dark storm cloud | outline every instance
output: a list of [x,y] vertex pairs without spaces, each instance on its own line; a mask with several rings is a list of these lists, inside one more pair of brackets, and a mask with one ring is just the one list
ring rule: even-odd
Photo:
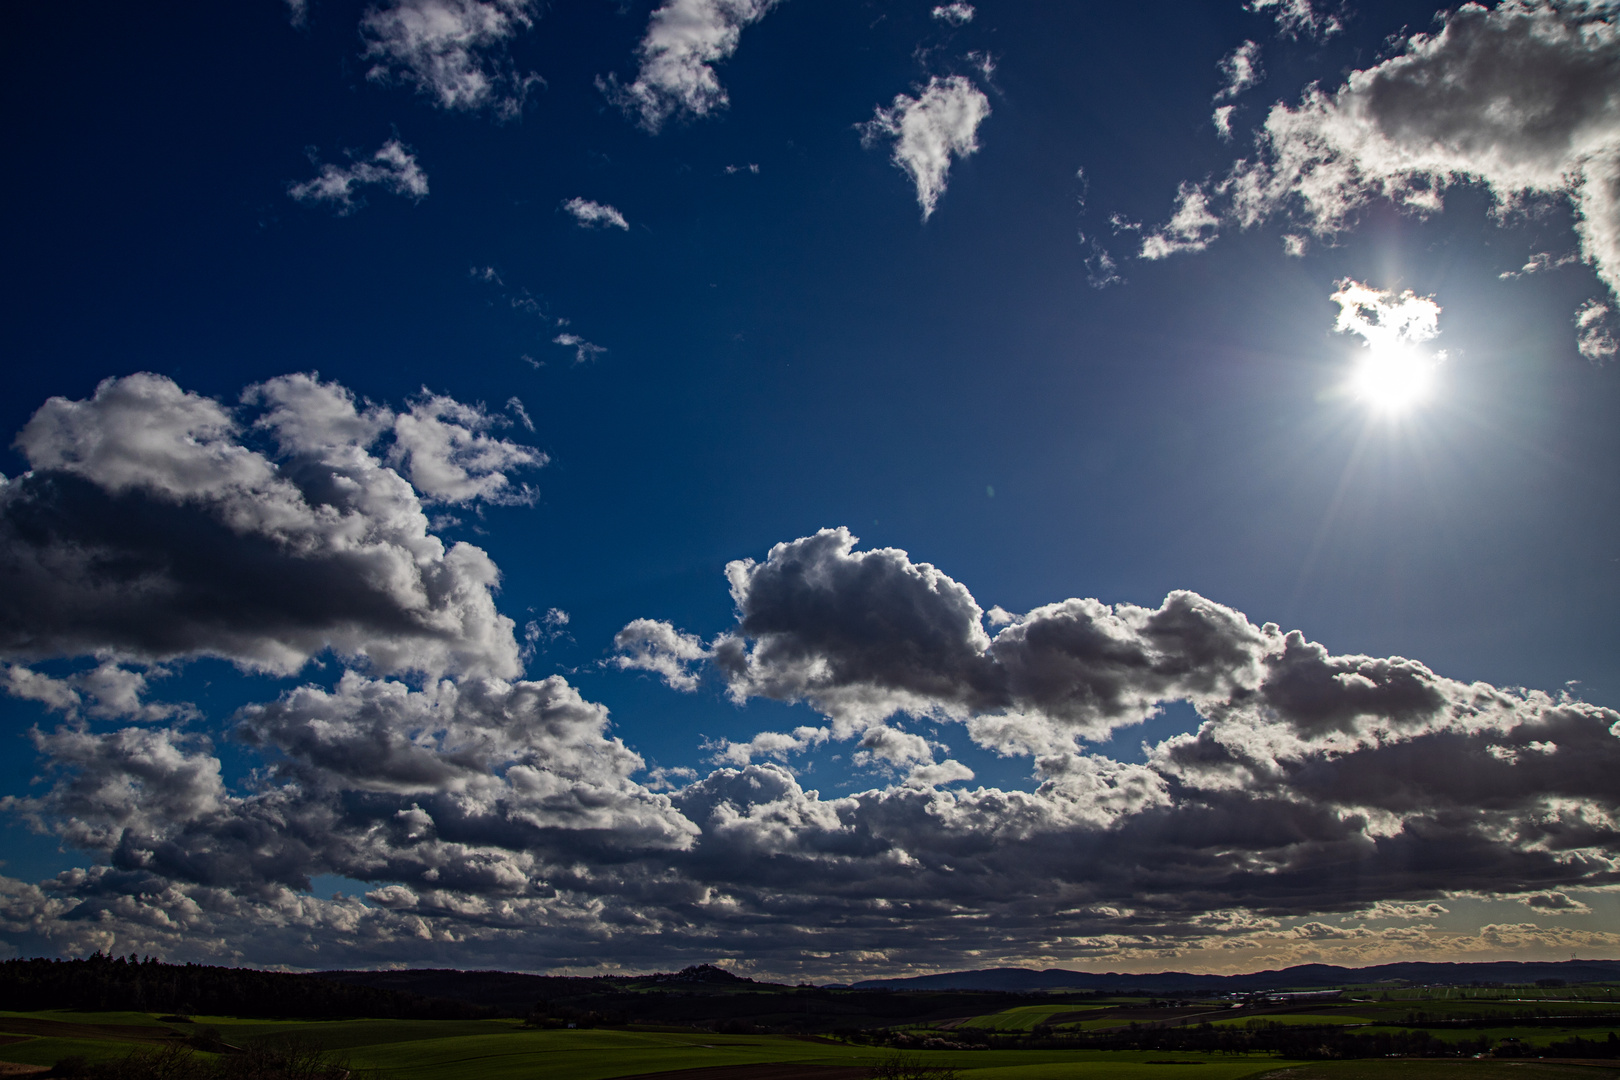
[[[385,671],[517,673],[518,659],[511,621],[495,611],[492,593],[499,573],[484,551],[467,543],[446,544],[429,532],[420,494],[454,502],[509,495],[507,470],[544,461],[543,455],[481,434],[478,411],[430,396],[400,416],[374,409],[362,416],[345,390],[297,375],[256,387],[249,397],[269,407],[258,421],[280,444],[276,459],[248,445],[234,412],[159,375],[138,375],[104,382],[88,401],[50,400],[17,438],[32,471],[0,483],[0,653],[21,658],[109,653],[142,662],[215,655],[248,667],[287,673],[328,647]],[[387,428],[395,433],[391,454],[417,488],[367,449]]]

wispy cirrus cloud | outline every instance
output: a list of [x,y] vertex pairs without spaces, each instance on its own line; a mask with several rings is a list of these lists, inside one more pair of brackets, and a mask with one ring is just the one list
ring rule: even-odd
[[361,193],[364,189],[373,188],[419,201],[429,193],[428,179],[412,152],[397,139],[390,139],[369,158],[351,162],[347,165],[325,164],[316,178],[288,185],[288,194],[297,202],[328,206],[341,216],[346,216],[365,204]]
[[1275,20],[1279,36],[1293,39],[1304,38],[1312,40],[1324,39],[1342,31],[1343,25],[1339,17],[1328,10],[1329,5],[1319,0],[1248,0],[1244,9],[1255,13],[1271,15]]
[[562,209],[569,213],[581,227],[615,227],[625,231],[629,229],[628,222],[620,211],[610,205],[599,203],[579,197],[575,197],[562,202]]
[[597,81],[608,98],[649,132],[655,133],[674,116],[703,117],[726,107],[730,101],[712,65],[731,56],[737,49],[743,29],[763,19],[781,0],[670,0],[653,12],[637,52],[640,64],[635,81],[621,85],[614,75]]
[[598,345],[571,331],[563,331],[551,338],[554,344],[575,350],[575,364],[589,363],[608,351],[606,347]]
[[987,96],[964,76],[933,77],[916,97],[898,93],[889,107],[878,107],[873,118],[860,126],[863,144],[869,146],[884,140],[892,140],[891,159],[912,179],[924,221],[932,215],[945,188],[952,159],[964,158],[978,152],[977,130],[991,112]]

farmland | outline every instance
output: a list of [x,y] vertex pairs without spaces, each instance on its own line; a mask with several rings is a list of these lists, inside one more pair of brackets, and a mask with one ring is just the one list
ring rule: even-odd
[[[515,1019],[455,1020],[274,1020],[198,1015],[184,1023],[147,1013],[56,1010],[0,1013],[0,1059],[40,1070],[70,1056],[102,1062],[167,1044],[198,1043],[200,1031],[231,1050],[261,1041],[302,1041],[357,1069],[394,1080],[602,1080],[680,1072],[695,1080],[747,1080],[751,1076],[837,1080],[860,1076],[897,1052],[890,1042],[918,1039],[953,1042],[968,1032],[996,1033],[1007,1045],[915,1050],[916,1060],[955,1071],[960,1080],[1118,1080],[1165,1075],[1167,1064],[1198,1065],[1196,1075],[1211,1080],[1266,1076],[1281,1080],[1353,1080],[1365,1076],[1484,1080],[1501,1075],[1523,1080],[1575,1075],[1563,1064],[1523,1061],[1292,1061],[1269,1054],[1086,1048],[1060,1045],[1065,1034],[1144,1031],[1144,1025],[1199,1026],[1212,1011],[1234,1014],[1214,1022],[1221,1027],[1264,1025],[1316,1028],[1335,1026],[1364,1031],[1399,1030],[1398,1019],[1425,1002],[1410,999],[1318,1005],[1305,1012],[1290,1004],[1267,1014],[1265,1006],[1232,1007],[1231,1003],[1176,1004],[1126,999],[1086,1003],[1020,1004],[956,1024],[914,1025],[865,1033],[860,1039],[645,1028],[537,1028]],[[1468,1037],[1541,1046],[1587,1028],[1542,1023],[1468,1029]],[[1579,1068],[1579,1076],[1620,1075],[1595,1064]],[[749,1067],[778,1066],[767,1075]],[[1505,1012],[1514,1002],[1492,1003]],[[1561,1010],[1581,1003],[1563,1000]]]
[[[5,962],[7,1011],[0,1011],[0,1076],[45,1074],[112,1077],[141,1054],[181,1063],[175,1080],[347,1076],[388,1080],[869,1080],[1107,1080],[1166,1075],[1167,1066],[1197,1066],[1194,1075],[1221,1080],[1354,1080],[1363,1076],[1460,1079],[1620,1076],[1620,1012],[1611,985],[1469,986],[1364,985],[1172,998],[1090,991],[896,990],[761,984],[705,965],[666,975],[565,978],[494,972],[420,971],[299,975],[100,958],[65,962]],[[263,1066],[301,1053],[319,1066],[296,1074]],[[176,1007],[176,1003],[215,1002],[213,1010]]]

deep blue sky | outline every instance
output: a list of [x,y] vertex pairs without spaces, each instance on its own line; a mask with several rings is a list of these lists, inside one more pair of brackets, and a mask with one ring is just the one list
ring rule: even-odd
[[[1235,0],[1175,6],[984,3],[958,28],[918,4],[786,0],[743,31],[737,51],[714,65],[730,106],[645,131],[608,99],[598,77],[632,80],[653,4],[576,0],[534,8],[533,26],[475,55],[541,76],[517,117],[440,106],[405,83],[367,80],[362,4],[314,0],[300,26],[277,0],[214,5],[53,3],[13,11],[3,69],[7,140],[2,430],[17,433],[48,398],[88,399],[103,379],[146,371],[230,405],[250,383],[306,371],[397,409],[423,388],[498,411],[515,395],[534,422],[500,434],[549,454],[533,505],[462,508],[440,534],[480,545],[502,571],[497,606],[519,625],[553,608],[569,613],[567,631],[527,663],[531,679],[563,672],[650,764],[710,771],[711,740],[821,723],[813,705],[727,701],[718,675],[684,696],[643,672],[606,667],[615,632],[637,617],[667,621],[706,640],[736,625],[723,567],[825,527],[848,526],[865,548],[899,547],[1012,613],[1078,596],[1153,608],[1181,588],[1344,653],[1411,657],[1451,680],[1544,690],[1620,708],[1619,369],[1579,355],[1572,312],[1609,289],[1584,262],[1502,281],[1536,252],[1577,252],[1570,200],[1556,191],[1521,209],[1496,213],[1487,186],[1461,182],[1427,215],[1373,197],[1345,228],[1289,258],[1281,237],[1307,231],[1285,212],[1158,262],[1138,257],[1142,237],[1171,218],[1180,184],[1225,176],[1270,108],[1398,54],[1398,36],[1437,27],[1433,3],[1353,4],[1336,35],[1289,37]],[[1336,283],[1347,278],[1438,303],[1443,386],[1431,401],[1394,419],[1375,415],[1339,389],[1360,341],[1334,331]],[[935,213],[922,221],[911,181],[857,125],[944,75],[967,76],[989,103],[975,153],[954,158]],[[278,681],[207,658],[176,662],[162,695],[198,702],[232,784],[261,762],[227,738],[235,708],[307,681],[332,685],[339,663]],[[412,153],[430,188],[416,201],[372,186],[348,214],[288,194],[325,164],[365,160],[391,138]],[[850,744],[834,741],[794,760],[805,784],[831,796],[891,783],[896,774],[849,769]],[[1209,120],[1221,60],[1247,39],[1258,43],[1267,78],[1238,96],[1231,142]],[[103,858],[29,834],[13,819],[5,872],[30,882]],[[936,717],[938,735],[984,784],[1031,790],[1029,757],[999,758]],[[1124,762],[1200,719],[1177,706],[1102,748]],[[615,207],[630,227],[583,228],[561,205],[576,197]],[[63,722],[32,701],[0,701],[11,733]],[[27,749],[5,772],[11,795],[45,764]],[[1094,287],[1096,244],[1111,253],[1123,282]],[[552,339],[565,330],[604,349],[583,363]],[[59,675],[88,665],[87,653],[31,658]],[[301,963],[268,944],[243,960]],[[12,932],[24,951],[73,946]],[[29,461],[13,447],[0,471],[18,477]],[[1006,956],[1080,957],[1055,945]],[[976,72],[967,52],[989,52],[994,75]]]

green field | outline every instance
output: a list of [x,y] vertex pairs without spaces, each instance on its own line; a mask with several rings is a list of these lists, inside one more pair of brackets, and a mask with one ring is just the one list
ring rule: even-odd
[[[70,1055],[101,1061],[160,1044],[170,1030],[184,1035],[212,1026],[228,1044],[239,1045],[257,1039],[297,1038],[322,1047],[357,1068],[377,1070],[392,1080],[531,1080],[602,1080],[642,1074],[738,1065],[773,1064],[870,1067],[893,1053],[889,1050],[822,1039],[774,1035],[732,1036],[702,1033],[619,1030],[531,1030],[513,1021],[405,1021],[383,1020],[284,1022],[198,1016],[191,1025],[165,1024],[144,1013],[0,1013],[0,1031],[39,1030],[56,1026],[76,1032],[100,1032],[102,1037],[68,1038],[45,1034],[0,1046],[0,1060],[46,1066]],[[1125,1080],[1164,1075],[1166,1061],[1199,1065],[1198,1075],[1213,1080],[1238,1080],[1278,1068],[1276,1058],[1089,1051],[994,1050],[921,1052],[919,1058],[958,1069],[963,1080]]]
[[1287,1067],[1261,1074],[1262,1080],[1610,1080],[1619,1074],[1615,1069],[1536,1062],[1488,1061],[1363,1061],[1326,1062]]
[[1242,1027],[1249,1023],[1273,1023],[1291,1026],[1370,1024],[1375,1022],[1369,1017],[1336,1010],[1328,1013],[1286,1013],[1268,1014],[1258,1017],[1223,1019],[1212,1020],[1213,1026],[1222,1027],[1227,1026]]
[[1050,1022],[1052,1017],[1068,1013],[1106,1008],[1105,1004],[1090,1006],[1070,1004],[1021,1006],[973,1018],[960,1026],[1002,1031],[1028,1031],[1041,1024]]
[[[161,1022],[151,1013],[0,1012],[0,1032],[20,1040],[0,1045],[0,1060],[45,1067],[71,1055],[103,1061],[164,1045],[213,1027],[227,1044],[240,1047],[258,1040],[295,1039],[317,1046],[356,1068],[375,1071],[387,1080],[608,1080],[645,1074],[755,1065],[871,1067],[895,1051],[826,1038],[779,1035],[719,1035],[695,1030],[531,1029],[513,1020],[430,1021],[404,1020],[274,1021],[198,1016],[190,1024]],[[1207,1080],[1363,1080],[1556,1080],[1561,1077],[1620,1077],[1620,1068],[1578,1067],[1531,1061],[1373,1060],[1312,1063],[1288,1062],[1273,1057],[1192,1053],[1083,1050],[985,1049],[915,1052],[920,1059],[957,1070],[961,1080],[1128,1080],[1191,1073]],[[1014,1034],[1076,1009],[1074,1004],[1023,1006],[975,1018],[970,1024]],[[1363,1016],[1329,1010],[1324,1013],[1274,1013],[1263,1018],[1270,1023],[1305,1024],[1364,1022]],[[1550,1028],[1463,1030],[1456,1033],[1546,1043],[1569,1033]]]

